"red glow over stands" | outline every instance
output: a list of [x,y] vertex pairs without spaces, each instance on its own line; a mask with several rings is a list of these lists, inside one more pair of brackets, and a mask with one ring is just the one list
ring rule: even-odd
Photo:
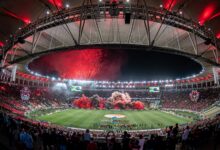
[[[177,84],[182,83],[194,83],[209,80],[213,77],[211,74],[206,75],[208,76],[201,77],[197,77],[189,79],[185,79],[172,81],[168,83],[174,83],[172,84],[179,83]],[[17,72],[17,75],[25,79],[30,80],[40,81],[44,82],[48,82],[50,79],[43,77],[36,76],[28,74],[21,72]],[[157,86],[160,84],[156,83],[149,83],[149,82],[144,85],[149,86]],[[139,86],[143,86],[143,84],[130,84],[130,85],[138,87]]]
[[213,14],[216,9],[216,4],[214,3],[210,3],[212,4],[207,5],[202,11],[199,17],[199,21],[200,25],[204,25],[204,23],[212,18]]
[[28,74],[21,72],[17,72],[17,75],[23,78],[30,80],[35,80],[44,82],[48,82],[49,79],[43,77],[39,77]]

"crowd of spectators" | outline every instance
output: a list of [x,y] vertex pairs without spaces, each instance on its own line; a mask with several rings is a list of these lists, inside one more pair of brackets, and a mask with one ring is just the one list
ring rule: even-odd
[[[70,98],[71,101],[67,101],[62,95],[58,94],[47,88],[43,89],[31,88],[31,95],[29,101],[22,101],[20,95],[20,91],[22,87],[5,84],[0,84],[0,96],[1,100],[0,103],[0,107],[20,115],[24,115],[24,113],[30,110],[41,109],[54,108],[58,108],[71,107],[72,103],[73,97]],[[161,100],[160,104],[161,104],[162,108],[166,108],[185,109],[196,111],[200,111],[206,108],[212,104],[216,101],[220,100],[220,89],[205,89],[203,90],[199,90],[199,99],[196,101],[192,101],[189,96],[191,91],[163,91],[159,93],[149,93],[142,91],[130,91],[129,94],[134,101],[133,96],[137,98],[141,98],[145,101],[148,107],[148,103],[152,103],[152,99],[146,101],[146,97],[155,98],[155,101],[159,96]],[[84,94],[90,96],[97,94],[100,96],[111,96],[111,91],[83,91],[83,95]]]
[[[187,126],[181,127],[177,124],[158,131],[151,131],[123,132],[125,133],[119,132],[113,134],[109,134],[105,132],[90,131],[88,130],[85,131],[76,129],[70,129],[37,122],[30,120],[24,117],[24,113],[30,110],[36,109],[40,109],[65,107],[69,107],[68,102],[62,99],[62,95],[56,94],[47,89],[40,89],[33,88],[30,100],[26,101],[20,101],[20,89],[23,87],[1,84],[0,87],[0,107],[4,109],[0,113],[0,138],[3,136],[8,138],[4,142],[8,142],[10,147],[16,149],[27,150],[31,149],[42,150],[52,149],[59,150],[73,149],[88,150],[144,150],[164,149],[171,150],[179,146],[184,149],[200,149],[202,144],[211,145],[217,149],[220,130],[220,126],[219,121],[220,117],[218,116],[213,119],[208,119],[199,121],[195,124]],[[162,104],[162,108],[171,108],[188,109],[196,111],[200,111],[220,99],[220,89],[208,89],[206,90],[199,90],[200,95],[197,102],[191,100],[189,96],[190,91],[168,92],[169,91],[153,94],[149,97],[154,97],[161,96]],[[131,92],[131,96],[146,98],[145,92],[136,92]],[[111,93],[103,92],[99,92],[100,96],[104,96]],[[87,94],[93,94],[93,92],[87,92]],[[11,115],[16,113],[18,116]]]
[[46,150],[50,149],[61,150],[73,149],[80,150],[158,150],[163,149],[167,150],[182,149],[201,149],[208,146],[211,149],[216,149],[220,146],[218,142],[220,135],[220,126],[219,122],[220,116],[215,117],[214,119],[210,119],[202,120],[193,125],[183,127],[179,127],[178,124],[166,128],[159,132],[152,134],[144,132],[140,133],[132,132],[114,133],[98,133],[94,131],[89,131],[88,129],[84,131],[80,131],[72,129],[61,128],[57,128],[45,125],[39,124],[33,124],[33,123],[16,119],[8,114],[0,112],[0,138],[5,137],[5,141],[0,141],[7,145],[12,149],[25,150],[30,150],[34,149],[39,150]]
[[162,107],[165,108],[185,109],[196,111],[200,111],[206,108],[215,102],[220,100],[220,89],[204,89],[202,90],[198,90],[199,94],[199,99],[196,101],[191,100],[189,96],[191,91],[169,91],[163,92],[161,99],[162,101]]
[[[0,106],[17,113],[20,114],[28,110],[37,109],[43,109],[49,107],[68,106],[73,99],[82,96],[82,93],[88,97],[92,97],[94,95],[98,95],[104,98],[109,98],[113,91],[99,91],[95,90],[93,91],[89,90],[81,92],[75,92],[70,95],[66,95],[58,92],[54,92],[54,91],[48,88],[42,89],[35,88],[31,88],[31,95],[29,101],[25,102],[21,102],[20,91],[22,88],[21,86],[17,86],[6,84],[0,84],[0,98],[1,96]],[[199,94],[199,98],[198,101],[192,101],[189,96],[191,91],[190,90],[186,91],[162,91],[158,93],[151,93],[144,91],[127,91],[132,99],[133,100],[139,100],[148,101],[152,102],[152,100],[161,100],[162,108],[168,108],[187,109],[195,111],[200,111],[206,108],[212,104],[216,101],[220,100],[220,88],[214,89],[208,89],[198,90]],[[70,101],[66,101],[69,99]]]
[[[40,109],[55,108],[63,108],[72,107],[72,96],[70,99],[71,101],[67,101],[66,99],[62,99],[63,97],[49,89],[43,89],[31,88],[31,95],[29,101],[22,101],[20,95],[20,91],[22,87],[18,86],[11,85],[5,84],[0,84],[0,107],[14,113],[19,115],[24,116],[25,112],[32,110]],[[151,98],[157,98],[159,95],[161,99],[160,105],[161,103],[162,108],[166,108],[185,109],[196,111],[201,111],[220,99],[220,89],[209,89],[199,90],[199,99],[196,101],[192,101],[189,96],[191,91],[163,91],[159,93],[150,94],[146,92],[140,91],[130,91],[129,93],[133,101],[133,96],[140,98],[145,99],[143,102],[146,102],[146,107],[150,103],[155,100],[150,99],[146,101],[145,96],[149,94]],[[111,96],[111,91],[82,91],[86,95],[92,95],[96,93],[100,96]]]
[[62,97],[58,97],[54,95],[49,91],[45,89],[41,89],[33,88],[31,92],[32,92],[29,100],[21,100],[20,94],[20,90],[23,88],[19,86],[17,86],[6,84],[0,84],[0,107],[6,110],[14,113],[23,116],[25,112],[32,110],[32,111],[36,109],[58,108],[68,107],[68,103],[65,101],[60,98]]

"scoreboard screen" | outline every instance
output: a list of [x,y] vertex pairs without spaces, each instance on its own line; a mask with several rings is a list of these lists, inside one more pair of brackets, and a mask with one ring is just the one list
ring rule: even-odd
[[78,86],[72,85],[71,87],[70,85],[70,90],[73,92],[78,92],[82,91],[82,86]]
[[149,87],[149,92],[151,93],[155,93],[160,92],[160,87],[159,86],[155,86],[153,87]]

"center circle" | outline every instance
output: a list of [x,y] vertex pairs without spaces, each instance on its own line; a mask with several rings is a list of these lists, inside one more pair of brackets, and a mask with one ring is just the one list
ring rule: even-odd
[[107,118],[117,118],[118,119],[125,118],[127,116],[120,114],[105,114],[107,115],[103,115]]

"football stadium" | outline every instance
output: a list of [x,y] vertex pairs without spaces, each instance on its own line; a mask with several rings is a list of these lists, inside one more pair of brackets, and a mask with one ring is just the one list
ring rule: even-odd
[[203,0],[199,1],[187,0],[55,0],[8,0],[0,2],[0,43],[1,59],[0,82],[0,149],[5,150],[153,150],[215,150],[220,149],[220,59],[219,55],[220,45],[220,0]]

